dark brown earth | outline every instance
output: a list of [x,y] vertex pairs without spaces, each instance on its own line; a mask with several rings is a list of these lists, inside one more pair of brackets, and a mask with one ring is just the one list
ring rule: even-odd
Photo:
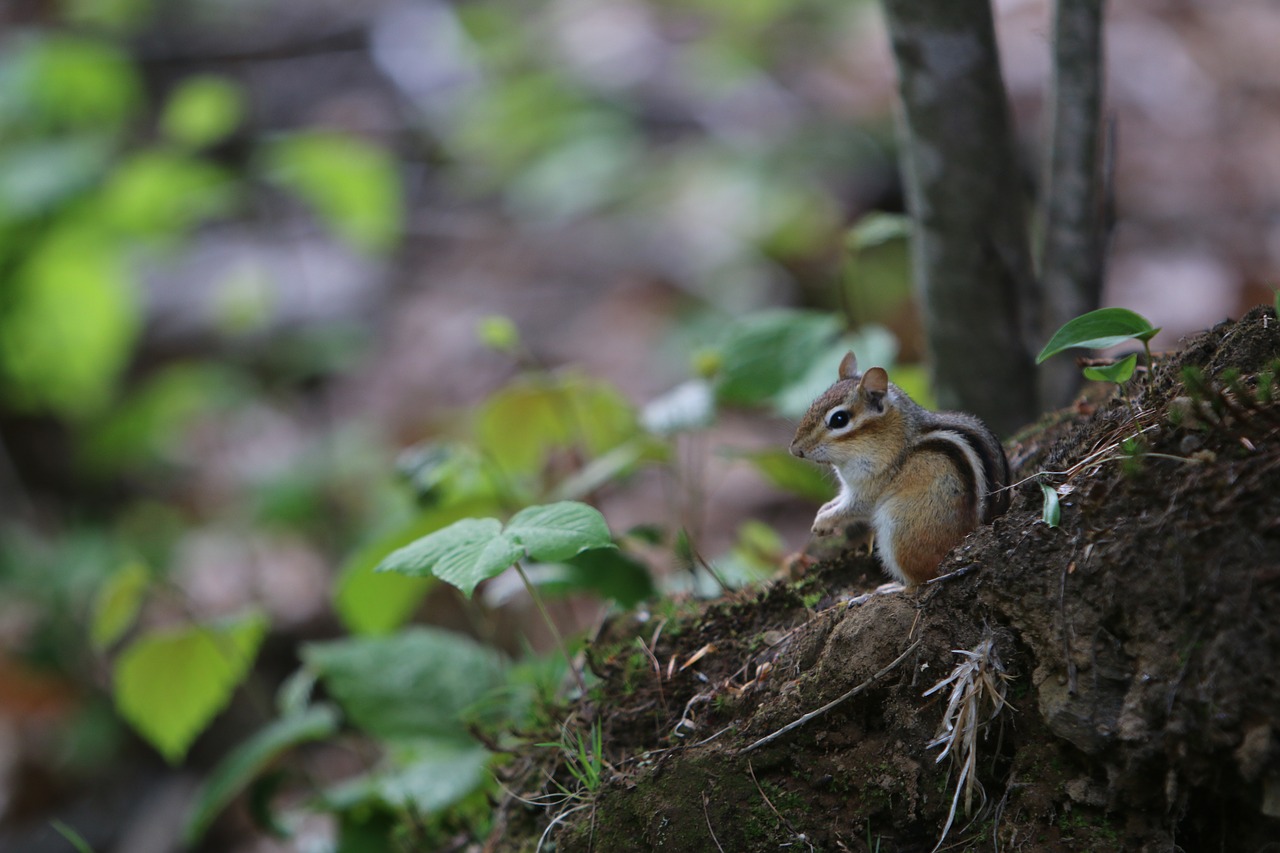
[[[548,775],[578,795],[545,807],[502,801],[488,850],[534,850],[551,821],[541,848],[563,851],[931,851],[941,839],[960,767],[931,747],[951,689],[923,695],[987,637],[1009,675],[1006,706],[978,735],[974,767],[981,786],[966,817],[962,800],[942,850],[1280,851],[1280,406],[1268,400],[1280,354],[1280,327],[1271,308],[1259,308],[1184,343],[1183,349],[1131,383],[1132,401],[1104,395],[1028,430],[1009,446],[1020,482],[1009,514],[971,535],[943,564],[949,575],[917,591],[850,600],[884,581],[877,564],[859,549],[816,562],[800,580],[787,579],[719,601],[619,617],[594,641],[588,661],[603,683],[570,716],[580,731],[601,725],[608,765],[597,791],[583,790],[563,764],[547,765],[548,750],[513,760],[505,786],[529,799],[557,792]],[[747,747],[870,679],[865,690],[757,749]],[[1060,527],[1043,522],[1041,481],[1062,490]]]

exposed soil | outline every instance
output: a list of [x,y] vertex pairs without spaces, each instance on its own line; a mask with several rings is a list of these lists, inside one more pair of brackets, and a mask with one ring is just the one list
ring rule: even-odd
[[[952,806],[959,766],[934,745],[951,687],[924,696],[987,637],[1009,675],[1006,706],[978,735],[974,768],[981,785],[966,816],[962,797],[944,849],[1280,851],[1280,426],[1280,407],[1257,390],[1280,355],[1280,327],[1271,308],[1259,308],[1186,342],[1179,354],[1158,361],[1149,387],[1135,379],[1132,402],[1115,396],[1047,420],[1010,447],[1020,483],[1010,513],[971,535],[944,563],[944,577],[915,592],[860,596],[884,581],[876,562],[859,547],[813,564],[804,576],[704,605],[670,605],[671,612],[628,614],[607,625],[591,648],[590,664],[604,685],[573,712],[582,731],[599,722],[609,765],[600,788],[546,810],[508,799],[500,805],[490,849],[531,851],[554,818],[546,843],[561,851],[757,851],[770,850],[929,851],[938,843]],[[547,774],[573,790],[566,766],[548,767],[546,749],[511,763],[508,788],[530,797],[554,791]],[[1053,529],[1042,520],[1043,493],[1033,474],[1066,471],[1039,480],[1061,488],[1061,524]],[[869,680],[865,690],[756,749],[750,745]],[[1207,382],[1184,378],[1187,366],[1199,368]]]

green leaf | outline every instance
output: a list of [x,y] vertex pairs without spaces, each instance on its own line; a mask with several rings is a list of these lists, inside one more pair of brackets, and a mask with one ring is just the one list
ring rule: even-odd
[[90,844],[86,841],[82,835],[69,825],[57,819],[50,821],[50,826],[71,845],[77,853],[94,853]]
[[430,628],[411,628],[385,638],[359,638],[304,645],[301,654],[305,664],[319,674],[330,694],[337,700],[351,721],[369,734],[386,739],[438,738],[465,741],[468,737],[462,714],[502,681],[503,663],[498,653],[456,633]]
[[1137,359],[1137,353],[1129,355],[1125,358],[1110,365],[1085,367],[1082,372],[1086,379],[1122,384],[1130,379],[1134,372]]
[[1104,308],[1087,313],[1068,322],[1058,330],[1037,357],[1037,364],[1058,353],[1072,347],[1093,348],[1105,348],[1132,339],[1148,342],[1160,329],[1151,326],[1149,321],[1132,311],[1121,308]]
[[615,547],[586,550],[562,563],[552,564],[531,564],[526,570],[532,584],[551,595],[569,595],[589,592],[617,602],[622,608],[629,608],[657,594],[652,576],[644,563]]
[[528,507],[511,518],[504,533],[527,552],[531,558],[543,562],[556,562],[568,559],[588,549],[610,547],[613,542],[606,521],[598,510],[580,502],[565,501],[547,505]]
[[90,432],[82,438],[81,460],[97,474],[108,476],[140,476],[152,471],[191,462],[190,427],[200,419],[235,408],[254,393],[241,369],[211,361],[175,363],[154,372],[91,424]]
[[284,680],[276,691],[275,703],[278,714],[283,717],[296,716],[306,713],[309,708],[317,677],[313,671],[305,667],[299,667]]
[[[829,313],[777,310],[752,314],[732,327],[721,349],[722,362],[716,392],[722,402],[748,405],[766,403],[799,377],[805,375],[829,348],[839,329],[839,321]],[[830,375],[836,375],[834,364]]]
[[284,751],[299,744],[326,738],[337,732],[339,725],[339,714],[333,706],[319,705],[310,708],[298,715],[285,717],[274,721],[241,743],[220,762],[205,780],[196,796],[184,830],[185,843],[192,846],[200,839],[213,821],[242,790]]
[[156,0],[63,0],[59,6],[60,13],[66,16],[66,20],[90,31],[104,30],[119,36],[128,36],[150,23],[156,16]]
[[220,168],[178,152],[157,150],[140,152],[116,167],[101,194],[102,217],[127,235],[152,240],[183,235],[196,226],[231,209],[235,186],[229,175]]
[[377,570],[393,552],[462,519],[495,511],[496,507],[490,501],[480,500],[429,509],[412,520],[356,551],[345,563],[334,586],[334,606],[344,626],[352,633],[370,635],[388,634],[406,622],[436,580],[428,568],[422,577],[415,568],[412,576],[400,571]]
[[390,757],[396,770],[375,774],[375,789],[379,798],[392,808],[415,810],[419,813],[428,814],[440,811],[458,802],[477,789],[488,780],[487,768],[491,757],[489,752],[478,743],[452,740],[424,740],[391,745]]
[[1042,520],[1051,528],[1059,527],[1061,512],[1059,499],[1055,488],[1047,484],[1041,483],[1043,498]]
[[514,322],[508,317],[501,315],[489,315],[484,317],[477,323],[476,330],[477,338],[487,347],[499,352],[513,352],[519,348],[521,342],[518,330]]
[[123,717],[173,765],[182,759],[196,737],[229,701],[235,689],[248,672],[267,629],[267,619],[260,614],[251,614],[217,625],[201,625],[149,634],[136,640],[121,655],[115,667],[114,688],[117,707]]
[[113,574],[101,585],[95,598],[90,626],[90,639],[92,647],[101,653],[117,641],[133,626],[150,584],[150,573],[142,563],[135,561]]
[[386,252],[398,240],[402,226],[403,203],[399,190],[400,182],[395,163],[386,152],[354,137],[331,133],[311,132],[296,135],[273,144],[267,151],[266,162],[271,178],[306,201],[336,234],[356,248],[371,253]]
[[106,170],[111,154],[111,141],[101,135],[85,135],[62,140],[44,138],[26,145],[5,145],[0,152],[0,222],[46,213],[94,183]]
[[856,252],[881,245],[892,240],[904,239],[910,236],[912,229],[912,222],[909,216],[875,211],[864,216],[850,229],[846,236],[845,243],[849,250]]
[[[408,481],[412,487],[418,504],[424,506],[481,502],[494,503],[501,492],[493,467],[474,446],[460,442],[424,442],[402,452],[396,460],[397,474]],[[471,515],[488,514],[473,511]]]
[[160,120],[161,129],[167,137],[189,147],[200,148],[217,142],[228,136],[241,122],[244,110],[244,97],[240,88],[224,78],[210,75],[201,75],[185,79],[170,96]]
[[376,572],[392,571],[411,576],[421,577],[430,573],[456,587],[470,598],[476,585],[503,572],[524,555],[524,549],[502,531],[502,524],[495,518],[466,518],[395,551],[377,565]]
[[634,409],[612,385],[570,375],[547,380],[539,377],[520,380],[509,385],[488,398],[477,410],[474,431],[479,446],[486,456],[510,478],[532,478],[540,474],[551,452],[577,447],[593,457],[602,454],[637,436],[639,429]]
[[34,125],[41,130],[73,128],[114,131],[120,129],[143,103],[143,86],[134,65],[125,52],[104,40],[60,34],[33,37],[18,44],[15,55],[4,64],[12,69],[12,76],[4,82],[5,93],[0,94],[0,117],[6,125]]
[[89,229],[62,227],[53,232],[33,248],[28,261],[7,285],[5,312],[0,319],[0,379],[4,379],[7,402],[23,410],[53,410],[74,419],[100,411],[113,397],[116,383],[127,362],[140,327],[140,313],[119,246],[104,234]]
[[824,502],[832,498],[835,490],[825,470],[826,466],[818,466],[800,459],[781,449],[772,449],[733,454],[750,462],[767,481],[778,488],[814,501]]

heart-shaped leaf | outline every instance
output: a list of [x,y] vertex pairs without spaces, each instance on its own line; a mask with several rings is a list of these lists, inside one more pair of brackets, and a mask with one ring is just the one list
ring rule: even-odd
[[123,652],[114,671],[115,700],[122,716],[171,763],[176,763],[183,758],[194,739],[231,698],[233,691],[248,671],[267,629],[267,618],[257,613],[214,626],[197,625],[177,630],[151,633],[138,639]]

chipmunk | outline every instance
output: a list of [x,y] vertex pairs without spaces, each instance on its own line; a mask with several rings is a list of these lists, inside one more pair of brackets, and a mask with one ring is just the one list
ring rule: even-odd
[[794,456],[832,465],[841,486],[838,496],[820,508],[812,528],[814,535],[828,535],[855,521],[868,523],[874,534],[876,550],[888,574],[910,587],[934,578],[943,557],[974,528],[1006,512],[1010,503],[1008,462],[999,440],[978,417],[959,412],[932,412],[915,403],[904,391],[889,382],[885,369],[876,366],[859,375],[853,351],[840,361],[839,380],[813,402],[799,425],[790,449]]

